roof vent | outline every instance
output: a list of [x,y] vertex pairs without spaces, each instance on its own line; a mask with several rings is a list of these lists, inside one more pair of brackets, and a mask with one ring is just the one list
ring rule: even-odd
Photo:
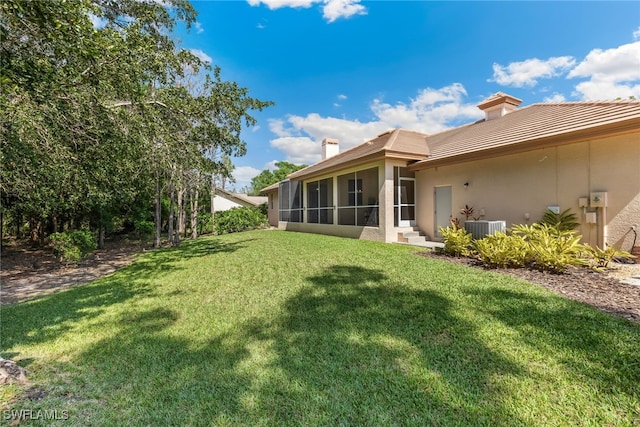
[[523,101],[500,91],[478,104],[478,108],[485,112],[485,119],[486,121],[502,117],[510,112],[514,111]]
[[322,160],[335,156],[339,153],[339,140],[330,138],[326,138],[322,140]]

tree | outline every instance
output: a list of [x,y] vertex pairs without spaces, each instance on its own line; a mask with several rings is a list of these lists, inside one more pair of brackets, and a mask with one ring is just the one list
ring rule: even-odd
[[[33,241],[41,243],[48,233],[65,225],[73,227],[85,222],[98,230],[102,239],[114,217],[147,208],[155,199],[156,246],[160,245],[160,203],[165,191],[184,196],[185,190],[180,188],[182,173],[195,170],[208,174],[217,171],[215,161],[207,158],[207,153],[215,147],[220,153],[237,156],[245,154],[246,148],[240,137],[241,126],[256,124],[249,111],[272,105],[248,96],[248,89],[221,79],[219,69],[204,64],[192,54],[176,45],[171,35],[173,28],[179,20],[188,26],[195,21],[196,12],[188,1],[88,0],[65,2],[6,0],[0,3],[0,155],[0,200],[3,211],[19,225],[24,220],[29,222]],[[206,72],[197,92],[183,85],[185,70]],[[103,21],[99,27],[94,26],[92,17]]]
[[276,169],[272,171],[268,169],[263,170],[262,172],[251,180],[251,186],[250,195],[258,195],[262,189],[285,179],[290,174],[308,166],[306,165],[296,165],[285,161],[275,162]]

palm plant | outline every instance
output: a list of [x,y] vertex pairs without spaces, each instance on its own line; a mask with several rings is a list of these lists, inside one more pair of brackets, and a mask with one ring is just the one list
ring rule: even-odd
[[581,224],[578,222],[578,218],[576,214],[571,212],[570,208],[560,213],[556,213],[548,208],[542,218],[541,223],[557,229],[559,231],[568,231],[575,230]]

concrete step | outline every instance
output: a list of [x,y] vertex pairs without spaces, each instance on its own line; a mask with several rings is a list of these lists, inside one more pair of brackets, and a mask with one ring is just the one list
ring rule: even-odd
[[417,227],[413,227],[398,232],[398,243],[402,243],[417,246],[430,247],[430,237]]
[[427,241],[426,237],[424,236],[411,236],[406,238],[406,243],[413,244],[423,243]]
[[407,232],[398,233],[402,235],[402,237],[403,237],[407,238],[419,236],[423,236],[425,235],[423,232],[419,231],[409,231]]

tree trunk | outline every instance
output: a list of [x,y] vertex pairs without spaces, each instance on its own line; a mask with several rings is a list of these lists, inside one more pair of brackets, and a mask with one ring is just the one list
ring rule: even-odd
[[30,234],[30,238],[31,246],[37,246],[39,242],[38,221],[38,220],[34,218],[30,218],[29,220]]
[[184,207],[185,202],[184,201],[185,190],[182,188],[177,191],[177,199],[178,211],[177,216],[178,216],[177,220],[178,224],[176,235],[176,241],[178,245],[180,241],[180,238],[185,232],[186,213]]
[[16,227],[16,231],[15,236],[16,234],[16,240],[21,240],[22,238],[21,225],[22,227],[22,215],[19,213],[17,214],[16,215],[15,223]]
[[175,190],[173,181],[171,181],[170,186],[170,205],[169,209],[168,232],[168,238],[170,242],[173,246],[175,242],[174,233],[174,208]]
[[155,188],[154,209],[155,233],[153,247],[156,248],[161,248],[161,203],[160,184],[158,174],[156,171]]
[[214,223],[215,217],[215,176],[213,173],[211,176],[211,182],[210,203],[210,210],[211,218],[212,232],[215,232],[215,221]]
[[98,249],[104,249],[105,231],[106,228],[104,215],[103,210],[104,209],[100,208],[98,210]]
[[191,192],[191,238],[196,239],[198,235],[197,226],[198,202],[198,190],[196,189]]
[[105,227],[104,223],[101,218],[99,227],[98,240],[98,248],[100,249],[104,249],[105,245]]

